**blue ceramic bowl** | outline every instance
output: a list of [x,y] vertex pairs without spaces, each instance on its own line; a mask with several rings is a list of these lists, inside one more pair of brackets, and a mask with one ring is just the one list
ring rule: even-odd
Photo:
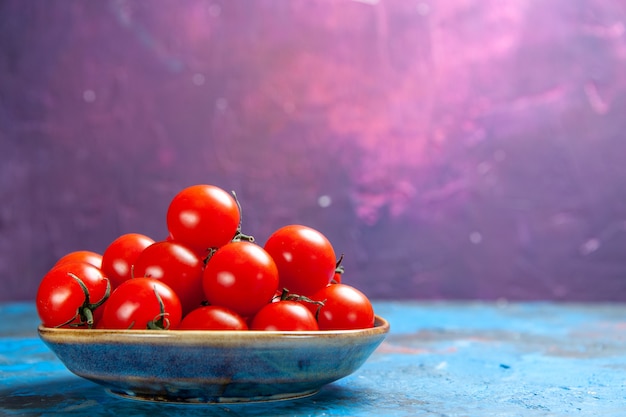
[[351,374],[361,366],[385,338],[389,330],[389,323],[377,315],[374,328],[347,331],[283,332],[256,331],[90,330],[58,329],[39,327],[39,335],[45,343],[73,373],[102,385],[112,393],[134,399],[156,401],[196,403],[230,403],[292,399],[314,394],[323,386]]

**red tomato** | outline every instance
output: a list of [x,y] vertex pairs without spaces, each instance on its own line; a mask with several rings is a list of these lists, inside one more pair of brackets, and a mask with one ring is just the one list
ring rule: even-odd
[[[323,301],[324,305],[319,308],[317,315],[318,324],[321,330],[342,330],[368,328],[374,327],[374,311],[370,301],[360,290],[348,285],[339,283],[327,286],[310,297],[312,300]],[[308,308],[314,311],[318,309],[318,305],[312,304]]]
[[107,277],[111,282],[112,287],[115,288],[124,281],[131,278],[131,269],[140,253],[146,248],[155,242],[149,237],[142,234],[134,233],[128,233],[119,237],[109,244],[102,256],[102,270]]
[[278,287],[278,272],[271,256],[261,247],[253,243],[244,241],[235,241],[227,244],[218,249],[207,262],[203,276],[203,284],[204,292],[210,304],[224,306],[234,311],[244,317],[252,316],[266,304],[270,302]]
[[279,301],[268,304],[259,311],[254,317],[250,325],[251,330],[278,331],[314,331],[319,330],[318,324],[312,312],[298,301]]
[[221,306],[203,306],[192,311],[184,317],[178,329],[181,330],[249,330],[246,321],[239,315],[233,311]]
[[309,227],[300,225],[289,225],[279,229],[270,236],[264,247],[274,260],[279,271],[280,287],[288,289],[290,293],[302,295],[310,295],[329,284],[335,273],[336,265],[336,258],[332,245],[324,235],[318,231]]
[[102,317],[97,327],[107,329],[175,329],[180,323],[182,316],[182,308],[179,298],[171,288],[159,280],[148,278],[133,278],[122,283],[113,291],[104,306]]
[[232,240],[238,231],[240,220],[240,214],[238,205],[235,199],[223,189],[210,185],[194,185],[180,191],[172,200],[167,211],[167,227],[173,239],[187,245],[195,251],[205,251],[209,248],[218,248]]
[[203,262],[191,249],[179,243],[172,241],[158,241],[149,246],[138,255],[133,268],[133,277],[148,277],[160,280],[173,289],[178,296],[182,304],[184,314],[200,306],[204,298],[202,279]]
[[90,264],[83,262],[72,262],[68,261],[54,267],[45,274],[39,285],[36,300],[37,311],[43,325],[47,327],[92,327],[94,323],[94,310],[99,309],[100,305],[107,299],[110,289],[109,281],[105,277],[100,269]]
[[85,262],[90,264],[100,269],[102,265],[102,255],[98,253],[91,251],[83,250],[68,253],[59,259],[54,266],[57,266],[67,262]]

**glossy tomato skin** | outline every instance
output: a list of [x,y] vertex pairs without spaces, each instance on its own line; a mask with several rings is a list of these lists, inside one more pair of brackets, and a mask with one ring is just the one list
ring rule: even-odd
[[102,265],[102,255],[96,252],[85,250],[80,250],[68,253],[58,259],[54,266],[57,266],[69,262],[85,262],[90,264],[96,267],[101,269]]
[[177,330],[248,330],[248,326],[245,320],[239,315],[233,311],[224,307],[218,306],[202,306],[192,311],[185,316],[181,322]]
[[207,262],[203,275],[203,287],[205,295],[210,304],[223,306],[232,310],[245,318],[253,315],[273,298],[278,288],[278,272],[274,260],[263,248],[253,243],[245,241],[236,241],[227,244],[218,249]]
[[203,262],[196,253],[186,246],[174,241],[165,240],[154,243],[146,248],[138,255],[133,268],[134,277],[148,277],[160,280],[173,289],[182,303],[184,315],[200,306],[204,300],[202,281]]
[[101,269],[110,281],[113,289],[124,281],[131,278],[132,269],[140,253],[151,244],[155,243],[153,239],[145,235],[137,233],[129,233],[120,236],[110,243],[102,255],[102,265]]
[[[96,328],[105,329],[135,329],[142,330],[149,329],[153,323],[165,329],[174,329],[178,327],[182,318],[182,308],[179,298],[171,288],[159,280],[143,277],[135,278],[125,281],[114,290],[104,305],[102,317]],[[163,322],[158,322],[162,316]]]
[[197,252],[202,252],[210,248],[218,248],[232,240],[237,232],[240,222],[240,212],[236,201],[231,195],[221,188],[211,185],[199,184],[182,189],[171,201],[167,211],[167,227],[172,238],[188,246]]
[[[317,313],[317,318],[320,330],[344,330],[370,328],[374,326],[375,317],[373,307],[369,299],[362,292],[355,288],[345,284],[338,283],[332,284],[313,294],[310,298],[316,301],[323,301],[324,305],[320,307]],[[317,305],[311,304],[308,308],[313,311],[318,309]]]
[[307,296],[325,287],[334,276],[336,267],[336,258],[332,245],[324,235],[318,231],[309,227],[301,225],[288,225],[277,230],[269,237],[264,246],[265,250],[270,254],[275,261],[279,272],[280,287],[288,289],[290,293]]
[[315,331],[320,329],[314,315],[310,310],[299,302],[295,301],[279,301],[265,305],[253,318],[250,326],[251,330],[276,331]]
[[[90,308],[88,304],[96,304],[105,300],[108,295],[109,283],[99,268],[85,262],[72,262],[68,261],[54,267],[46,273],[40,282],[36,298],[36,305],[39,317],[44,327],[89,327],[85,321],[87,318],[81,309],[85,307],[89,308],[97,319],[97,312],[101,307]],[[84,290],[78,280],[84,284]],[[88,294],[88,300],[85,294],[85,288]]]

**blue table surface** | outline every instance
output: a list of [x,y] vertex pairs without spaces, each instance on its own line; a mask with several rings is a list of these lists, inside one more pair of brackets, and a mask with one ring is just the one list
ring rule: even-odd
[[0,415],[41,416],[56,415],[75,416],[265,416],[626,416],[626,304],[483,303],[471,302],[375,302],[376,312],[390,321],[392,330],[385,341],[361,368],[353,374],[326,386],[315,396],[298,400],[244,405],[178,405],[135,401],[113,397],[98,385],[71,374],[38,337],[36,330],[38,320],[33,303],[0,304],[0,411]]

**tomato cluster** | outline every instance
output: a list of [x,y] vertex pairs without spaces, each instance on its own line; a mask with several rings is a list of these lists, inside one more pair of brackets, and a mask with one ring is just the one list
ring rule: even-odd
[[241,231],[241,208],[235,196],[214,185],[194,185],[179,192],[171,201],[166,215],[168,238],[157,241],[138,233],[125,234],[112,241],[102,254],[86,251],[73,252],[62,257],[45,275],[39,285],[36,300],[38,313],[43,325],[49,327],[117,329],[240,330],[269,330],[290,331],[313,330],[338,330],[368,328],[374,326],[374,310],[368,298],[356,288],[341,282],[342,267],[329,240],[319,231],[303,225],[287,225],[273,232],[262,247]]

